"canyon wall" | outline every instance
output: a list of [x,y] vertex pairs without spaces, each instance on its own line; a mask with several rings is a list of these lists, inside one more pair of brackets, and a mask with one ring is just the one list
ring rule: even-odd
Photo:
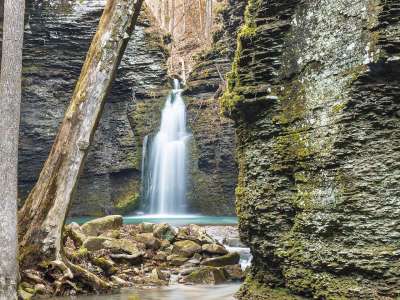
[[[73,200],[70,216],[97,216],[114,213],[131,213],[140,208],[140,198],[142,147],[144,136],[154,134],[159,128],[161,111],[170,88],[168,72],[168,59],[171,53],[171,38],[177,38],[160,27],[148,6],[142,13],[140,20],[123,58],[101,119]],[[19,196],[22,202],[34,185],[52,144],[59,125],[63,118],[87,51],[106,0],[88,0],[67,2],[63,0],[38,0],[28,2],[24,50],[23,89],[19,158]],[[230,123],[221,132],[210,126],[215,121],[219,122],[218,100],[213,98],[208,109],[204,109],[202,100],[197,101],[188,98],[189,124],[193,132],[192,142],[194,146],[191,156],[194,177],[191,181],[188,195],[191,213],[234,215],[234,190],[237,174],[234,158],[234,134],[231,121],[223,118],[222,123]],[[188,49],[187,57],[192,55]]]
[[[36,180],[52,144],[70,98],[92,38],[95,32],[105,1],[92,0],[79,2],[51,1],[31,1],[28,6],[29,18],[25,34],[23,73],[23,96],[21,110],[21,121],[19,167],[19,182],[20,198],[24,199]],[[101,119],[73,200],[71,215],[102,215],[112,213],[126,213],[134,210],[139,198],[140,174],[140,158],[136,155],[141,142],[134,134],[130,120],[130,115],[139,101],[145,101],[153,97],[152,91],[161,89],[167,85],[167,70],[166,63],[168,55],[162,47],[162,36],[154,32],[149,22],[149,15],[144,12],[128,46],[118,71],[117,77],[107,101]]]
[[400,120],[400,5],[398,1],[342,0],[335,1],[265,0],[248,0],[244,24],[239,33],[237,49],[231,71],[228,76],[228,87],[221,101],[224,113],[234,119],[238,139],[237,156],[239,167],[239,179],[236,191],[241,237],[251,248],[254,257],[253,266],[239,295],[240,299],[292,299],[292,294],[319,299],[394,299],[400,296]]

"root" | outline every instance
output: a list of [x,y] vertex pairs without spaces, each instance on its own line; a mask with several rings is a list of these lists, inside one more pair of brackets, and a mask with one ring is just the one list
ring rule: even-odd
[[56,295],[61,295],[63,291],[63,287],[67,285],[78,293],[82,290],[71,280],[77,281],[77,277],[83,283],[88,286],[93,290],[97,292],[104,292],[111,289],[115,287],[112,283],[107,282],[91,272],[78,265],[74,264],[64,255],[62,255],[62,260],[56,260],[51,262],[50,264],[53,268],[57,268],[63,273],[62,277],[58,279],[54,282]]
[[68,266],[75,276],[81,278],[83,282],[93,288],[94,290],[99,291],[103,291],[108,290],[114,288],[113,284],[107,282],[96,275],[90,272],[78,265],[73,264],[69,260],[65,258],[66,265]]

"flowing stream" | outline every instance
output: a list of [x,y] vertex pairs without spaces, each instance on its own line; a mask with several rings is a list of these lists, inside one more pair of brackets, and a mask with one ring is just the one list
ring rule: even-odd
[[142,169],[146,169],[143,175],[145,177],[143,191],[144,198],[150,203],[150,214],[164,215],[175,214],[184,214],[186,210],[185,200],[186,196],[186,168],[187,142],[190,136],[186,128],[186,109],[185,104],[181,95],[182,92],[179,81],[175,79],[173,89],[167,98],[162,112],[160,129],[152,141],[145,140],[144,146],[149,156],[144,158]]

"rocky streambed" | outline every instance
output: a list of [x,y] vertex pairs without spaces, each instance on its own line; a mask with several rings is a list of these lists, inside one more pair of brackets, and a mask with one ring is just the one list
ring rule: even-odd
[[205,285],[226,284],[234,282],[240,282],[244,277],[243,273],[249,259],[249,255],[246,249],[241,247],[236,226],[207,226],[191,225],[176,227],[166,223],[161,224],[145,223],[134,225],[124,225],[122,216],[114,215],[90,221],[82,225],[72,223],[66,226],[64,235],[65,247],[65,255],[72,263],[89,271],[110,287],[106,290],[97,288],[91,284],[86,284],[85,278],[68,278],[59,266],[53,268],[45,267],[32,270],[25,270],[22,275],[23,280],[20,286],[20,294],[24,295],[29,299],[33,294],[44,297],[53,294],[64,296],[80,294],[94,294],[104,292],[116,293],[125,288],[138,288],[165,287],[171,285]]

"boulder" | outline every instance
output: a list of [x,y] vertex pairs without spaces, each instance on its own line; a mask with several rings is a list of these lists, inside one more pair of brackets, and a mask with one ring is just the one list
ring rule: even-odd
[[229,265],[224,267],[225,274],[228,279],[236,281],[240,281],[243,280],[244,276],[241,266],[238,264],[234,265]]
[[104,242],[111,241],[114,239],[98,236],[100,237],[93,237],[93,236],[88,238],[83,242],[82,247],[87,249],[89,251],[97,251],[105,248]]
[[169,276],[166,274],[162,272],[160,268],[157,267],[153,269],[150,276],[152,280],[159,281],[167,281],[169,280]]
[[183,256],[172,254],[167,257],[167,261],[172,265],[176,266],[180,266],[184,264],[185,264],[186,261],[188,261],[188,258]]
[[202,251],[205,252],[212,254],[217,254],[224,255],[228,253],[228,252],[224,246],[217,244],[203,244],[202,247]]
[[74,241],[75,245],[75,246],[80,247],[86,239],[87,237],[83,232],[79,224],[73,222],[68,225],[65,226],[65,233]]
[[218,267],[229,265],[234,265],[239,263],[240,259],[240,255],[236,252],[232,252],[223,256],[215,257],[204,259],[201,263],[201,265],[207,266]]
[[172,251],[175,254],[187,257],[191,257],[196,253],[197,253],[201,252],[202,248],[200,245],[193,241],[189,240],[182,240],[184,241],[179,241],[174,244]]
[[153,233],[140,233],[142,234],[137,234],[134,238],[135,240],[144,244],[145,244],[146,248],[154,250],[158,250],[161,246],[161,244],[160,240],[153,236]]
[[213,238],[208,235],[205,228],[198,225],[192,224],[187,227],[183,227],[179,229],[177,237],[178,240],[191,240],[200,244],[213,244],[217,242]]
[[152,233],[154,228],[155,224],[151,223],[144,222],[144,223],[139,224],[139,231],[142,233]]
[[118,215],[113,215],[104,217],[96,219],[95,219],[86,223],[81,226],[82,231],[85,235],[92,236],[97,236],[109,230],[119,230],[123,223],[123,219],[122,216]]
[[155,237],[163,240],[167,240],[171,243],[174,239],[175,241],[176,234],[176,230],[170,225],[166,223],[161,223],[163,224],[158,224],[154,226],[154,228],[153,233]]
[[120,238],[120,231],[118,230],[109,230],[105,232],[100,235],[102,237],[107,237],[116,239]]
[[183,279],[184,283],[205,284],[220,284],[226,282],[227,278],[226,280],[225,274],[223,268],[207,267],[202,267],[192,272],[187,276]]
[[127,253],[131,255],[135,255],[144,254],[138,248],[136,244],[128,240],[124,239],[110,239],[104,242],[104,244],[105,248],[109,249],[114,253]]

